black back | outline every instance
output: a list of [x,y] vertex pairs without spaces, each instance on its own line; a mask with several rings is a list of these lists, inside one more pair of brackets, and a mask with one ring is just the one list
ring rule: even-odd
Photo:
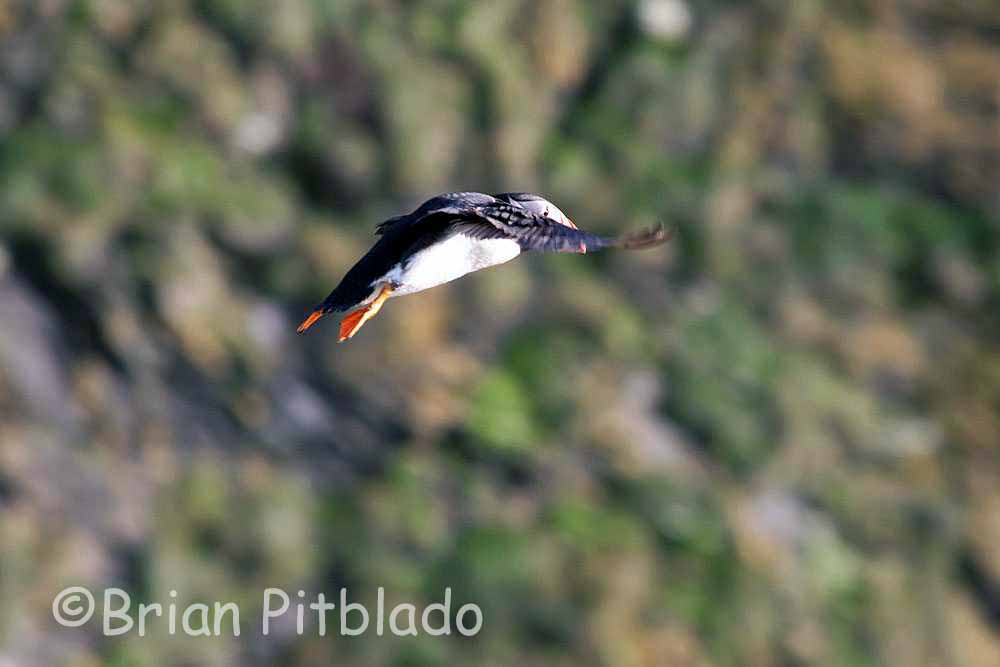
[[439,195],[428,200],[411,214],[391,218],[377,226],[376,233],[380,237],[373,247],[350,269],[342,281],[316,309],[326,312],[348,310],[372,296],[375,282],[382,278],[397,265],[405,265],[416,253],[456,233],[461,233],[477,239],[507,238],[516,241],[523,250],[582,253],[609,247],[636,249],[655,246],[669,238],[662,226],[615,238],[600,236],[575,228],[561,211],[543,197],[529,193],[502,193],[495,196],[472,192],[458,192]]
[[491,197],[480,193],[445,193],[427,200],[411,214],[391,218],[380,224],[375,231],[381,236],[371,249],[350,269],[341,282],[317,308],[327,312],[348,310],[369,297],[373,289],[373,283],[382,277],[398,264],[403,263],[418,252],[454,233],[454,224],[470,217],[474,206],[496,201]]

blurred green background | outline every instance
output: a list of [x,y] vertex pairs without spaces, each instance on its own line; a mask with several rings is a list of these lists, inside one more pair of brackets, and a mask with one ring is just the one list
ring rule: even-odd
[[[994,0],[526,1],[1,0],[0,5],[0,665],[244,665],[1000,665],[1000,7]],[[678,228],[675,242],[650,252],[527,258],[391,303],[347,345],[335,345],[335,321],[297,338],[294,326],[372,242],[374,225],[440,191],[462,190],[542,192],[587,230],[612,233],[661,220]],[[392,602],[434,603],[450,585],[456,603],[479,603],[486,620],[478,637],[297,637],[290,627],[263,639],[256,610],[265,586],[338,593],[373,606],[378,585]],[[137,601],[238,601],[246,624],[241,638],[136,637],[104,638],[97,620],[77,630],[57,627],[49,610],[55,592],[68,585],[125,587]]]

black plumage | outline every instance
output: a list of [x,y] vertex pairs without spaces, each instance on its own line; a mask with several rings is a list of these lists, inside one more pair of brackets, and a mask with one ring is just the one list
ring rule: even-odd
[[298,328],[301,333],[325,313],[345,311],[371,301],[383,287],[391,292],[401,286],[392,282],[389,275],[405,275],[409,265],[420,252],[459,234],[473,240],[508,239],[516,242],[521,251],[540,251],[581,253],[611,247],[634,249],[654,246],[666,240],[667,236],[662,226],[619,237],[606,237],[580,230],[558,208],[540,196],[529,193],[501,193],[493,195],[473,192],[457,192],[439,195],[428,200],[410,214],[393,217],[379,224],[374,231],[379,238],[370,250],[350,269],[341,282],[316,308],[311,316]]

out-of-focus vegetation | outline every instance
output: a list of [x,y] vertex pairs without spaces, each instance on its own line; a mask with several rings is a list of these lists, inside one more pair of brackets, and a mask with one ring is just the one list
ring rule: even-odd
[[[0,13],[0,665],[325,664],[701,665],[705,664],[998,665],[1000,656],[1000,10],[993,0],[486,2],[151,0],[4,0]],[[300,339],[293,326],[371,243],[373,225],[442,190],[543,192],[583,226],[606,233],[663,219],[679,229],[674,244],[650,253],[531,257],[392,303],[349,344],[337,346],[330,322]],[[477,638],[297,637],[292,630],[261,638],[257,610],[264,586],[335,593],[342,585],[371,606],[380,585],[390,601],[437,602],[444,587],[484,608],[485,625]],[[103,638],[97,621],[77,630],[56,627],[49,610],[54,592],[70,584],[125,587],[139,600],[234,600],[247,624],[241,638],[136,637]]]

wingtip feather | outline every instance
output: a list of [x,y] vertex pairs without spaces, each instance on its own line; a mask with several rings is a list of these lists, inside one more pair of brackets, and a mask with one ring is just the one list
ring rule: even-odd
[[644,249],[654,247],[662,244],[673,238],[675,231],[675,227],[665,228],[662,223],[658,223],[653,227],[625,235],[620,242],[620,247],[627,249]]

